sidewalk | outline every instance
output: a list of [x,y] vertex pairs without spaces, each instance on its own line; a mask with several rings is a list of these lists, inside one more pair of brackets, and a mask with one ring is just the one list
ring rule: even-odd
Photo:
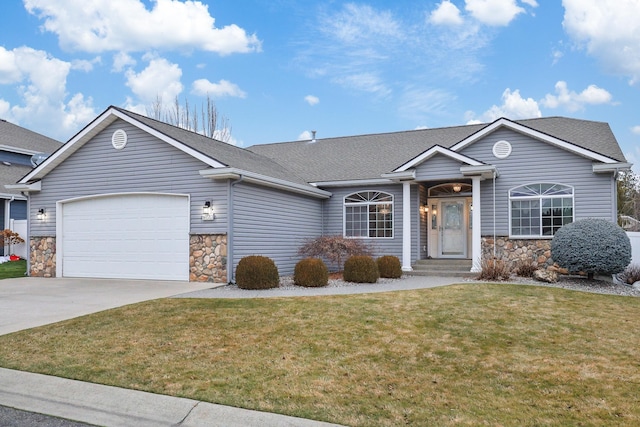
[[246,427],[250,426],[271,427],[327,427],[336,425],[327,423],[288,416],[218,405],[184,398],[179,398],[66,379],[62,378],[0,368],[0,403],[5,406],[101,426],[128,427],[149,427],[170,426],[193,427]]

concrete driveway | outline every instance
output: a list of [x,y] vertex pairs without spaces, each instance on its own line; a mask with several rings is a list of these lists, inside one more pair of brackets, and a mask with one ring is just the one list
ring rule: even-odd
[[211,288],[218,285],[210,283],[108,279],[50,278],[25,277],[21,278],[0,280],[0,335],[64,320],[138,302],[171,296]]

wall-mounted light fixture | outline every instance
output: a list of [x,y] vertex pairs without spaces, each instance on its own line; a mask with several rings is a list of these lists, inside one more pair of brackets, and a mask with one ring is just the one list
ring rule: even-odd
[[211,221],[215,220],[215,213],[213,212],[213,208],[210,201],[205,201],[202,210],[202,217],[201,217],[203,221]]
[[461,184],[457,183],[456,183],[454,184],[453,185],[453,191],[457,193],[461,191]]
[[36,216],[38,220],[44,220],[46,217],[46,212],[44,208],[40,208],[37,212],[37,214]]

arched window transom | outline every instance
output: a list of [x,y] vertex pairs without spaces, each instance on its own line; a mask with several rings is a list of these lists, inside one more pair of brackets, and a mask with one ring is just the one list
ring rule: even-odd
[[393,195],[384,192],[374,191],[362,191],[345,196],[344,201],[344,237],[377,238],[393,238]]

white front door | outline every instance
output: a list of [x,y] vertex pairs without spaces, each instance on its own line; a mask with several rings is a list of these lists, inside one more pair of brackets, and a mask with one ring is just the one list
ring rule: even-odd
[[467,230],[465,218],[465,199],[460,200],[453,200],[441,201],[440,206],[441,218],[441,222],[439,230],[440,244],[440,257],[466,257],[467,237]]

